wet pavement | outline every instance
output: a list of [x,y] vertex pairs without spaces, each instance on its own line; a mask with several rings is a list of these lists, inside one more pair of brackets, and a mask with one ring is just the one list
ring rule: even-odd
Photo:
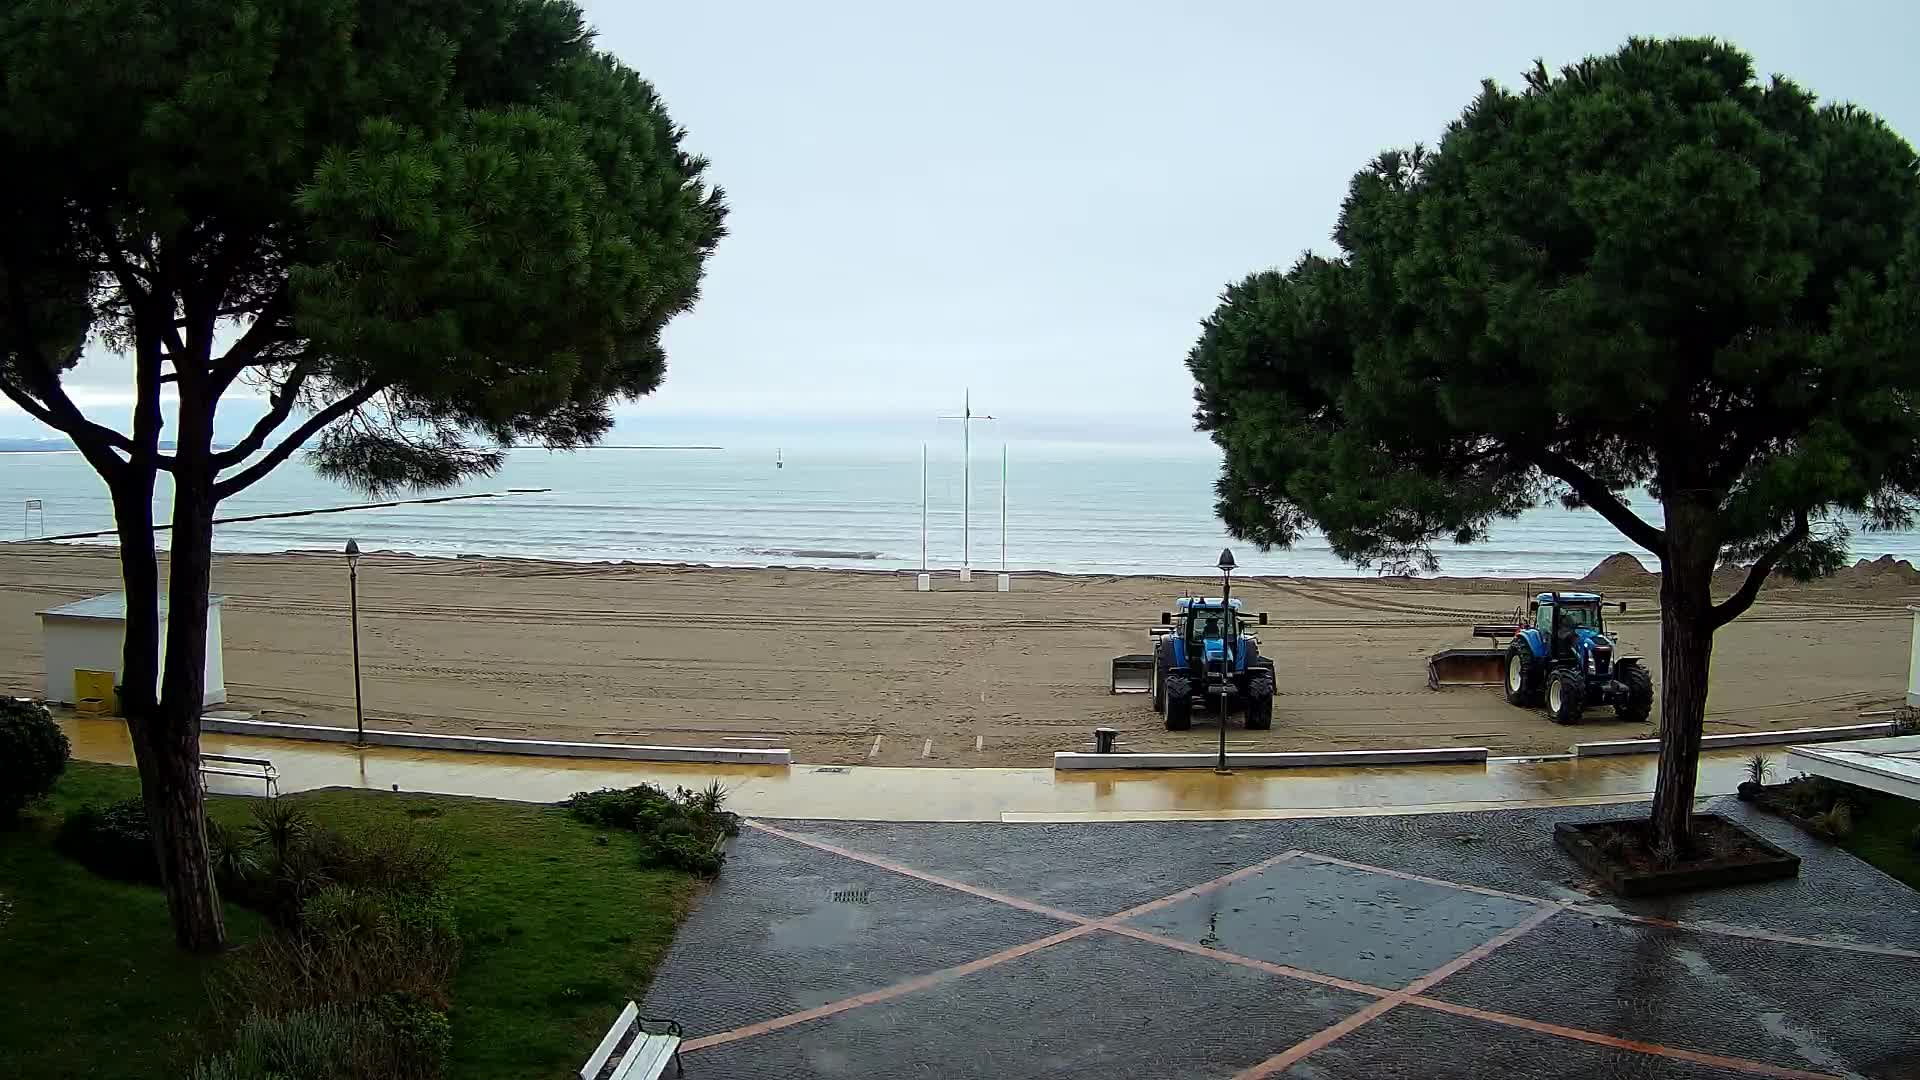
[[647,992],[644,1011],[686,1024],[688,1077],[1108,1077],[1124,1070],[1147,1077],[1665,1077],[1920,1077],[1920,894],[1787,825],[1724,798],[1711,804],[1804,858],[1800,879],[1634,902],[1595,896],[1551,839],[1552,823],[1644,812],[1640,805],[1270,820],[1017,824],[755,820],[736,842],[725,870],[688,920]]
[[[1050,768],[919,768],[795,765],[788,767],[667,764],[404,749],[207,734],[201,742],[206,752],[267,759],[278,768],[280,790],[289,792],[336,786],[405,790],[552,803],[584,789],[649,783],[698,789],[715,780],[729,791],[731,809],[766,817],[893,821],[1068,822],[1134,820],[1254,819],[1457,811],[1550,803],[1577,805],[1643,800],[1651,795],[1656,765],[1654,754],[1550,760],[1496,759],[1483,765],[1322,768],[1242,771],[1221,777],[1208,770],[1055,771]],[[77,759],[131,765],[132,755],[124,721],[68,718],[62,720]],[[1703,753],[1698,788],[1702,795],[1732,793],[1744,775],[1751,749]],[[262,785],[233,777],[212,777],[212,789],[221,793],[260,794]]]

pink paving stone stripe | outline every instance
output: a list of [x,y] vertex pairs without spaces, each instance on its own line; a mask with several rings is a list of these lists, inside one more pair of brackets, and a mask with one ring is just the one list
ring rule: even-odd
[[1410,881],[1536,904],[1555,903],[1544,898],[1462,883],[1366,864],[1302,850],[1301,856],[1307,859]]
[[[1566,904],[1567,910],[1598,917],[1713,935],[1746,938],[1844,951],[1920,959],[1920,951],[1885,945],[1801,937],[1782,934],[1759,928],[1670,920],[1624,912],[1593,904]],[[1310,860],[1422,883],[1536,904],[1559,904],[1563,902],[1540,897],[1471,885],[1352,861],[1301,850],[1298,857]]]
[[1691,1062],[1724,1069],[1786,1080],[1840,1080],[1831,1074],[1802,1071],[1751,1060],[1710,1054],[1657,1044],[1642,1042],[1447,1002],[1438,999],[1414,996],[1406,999],[1405,1004],[1459,1016],[1472,1018],[1576,1041]]
[[1807,938],[1782,934],[1762,929],[1671,920],[1620,912],[1595,905],[1573,905],[1570,910],[1583,914],[1671,929],[1714,935],[1763,940],[1779,943],[1913,959],[1920,959],[1920,951],[1878,944]]
[[1396,991],[1303,969],[1278,964],[1155,934],[1125,925],[1114,924],[1097,927],[1106,932],[1239,966],[1243,966],[1278,976],[1351,991],[1381,998],[1395,997]]
[[1093,932],[1096,927],[1083,925],[1025,943],[973,961],[920,976],[877,990],[856,995],[820,1006],[712,1035],[688,1040],[681,1045],[684,1053],[748,1038],[888,1000],[960,978]]
[[1026,911],[1081,925],[1090,925],[1099,921],[1088,917],[918,870],[890,860],[848,849],[756,821],[746,821],[747,827],[803,845],[905,876]]
[[1535,913],[1514,927],[1462,954],[1411,983],[1406,987],[1313,1035],[1276,1055],[1238,1074],[1235,1080],[1255,1080],[1275,1074],[1387,1013],[1423,991],[1537,928],[1562,910],[1562,906],[1558,905]]
[[1290,850],[1221,877],[1111,915],[1101,921],[1109,923],[1122,922],[1204,894],[1251,876],[1300,855],[1298,850]]
[[1340,1022],[1330,1026],[1295,1044],[1284,1051],[1236,1074],[1234,1080],[1256,1080],[1277,1074],[1350,1033],[1364,1026],[1398,1006],[1405,999],[1392,997],[1373,1002]]

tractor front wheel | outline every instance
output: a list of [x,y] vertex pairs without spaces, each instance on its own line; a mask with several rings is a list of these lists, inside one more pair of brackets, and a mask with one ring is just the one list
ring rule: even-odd
[[1585,688],[1584,678],[1576,671],[1563,669],[1553,672],[1549,678],[1546,694],[1547,710],[1551,719],[1558,724],[1568,725],[1580,723],[1584,706]]
[[1167,730],[1182,731],[1190,729],[1192,704],[1190,681],[1185,675],[1174,673],[1168,676],[1163,684],[1165,697],[1163,713]]
[[1622,665],[1619,676],[1629,689],[1626,700],[1616,706],[1616,717],[1620,720],[1633,723],[1644,723],[1650,715],[1653,702],[1653,686],[1650,672],[1638,663]]
[[1271,672],[1267,670],[1255,671],[1249,681],[1248,697],[1245,709],[1245,727],[1249,730],[1270,730],[1272,721],[1275,685]]

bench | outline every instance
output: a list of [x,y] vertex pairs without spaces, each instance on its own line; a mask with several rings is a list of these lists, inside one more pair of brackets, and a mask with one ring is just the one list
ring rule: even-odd
[[200,770],[204,790],[207,777],[211,775],[233,776],[263,782],[266,795],[269,799],[277,797],[277,771],[269,759],[215,754],[202,752]]
[[[636,1003],[629,1001],[595,1051],[578,1073],[579,1080],[656,1080],[663,1075],[669,1060],[674,1064],[677,1076],[685,1074],[678,1051],[685,1035],[678,1022],[640,1017]],[[656,1032],[647,1031],[648,1024],[664,1030]]]

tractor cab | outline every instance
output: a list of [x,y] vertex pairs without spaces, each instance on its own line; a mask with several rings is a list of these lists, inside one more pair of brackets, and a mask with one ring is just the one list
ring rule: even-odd
[[1179,631],[1189,655],[1216,661],[1226,658],[1230,645],[1239,637],[1238,616],[1242,601],[1232,600],[1224,603],[1217,599],[1183,598],[1175,602],[1180,624]]
[[1610,653],[1611,643],[1605,632],[1601,596],[1588,593],[1541,593],[1531,603],[1534,617],[1533,624],[1547,640],[1553,657],[1584,660],[1593,649],[1602,649]]

